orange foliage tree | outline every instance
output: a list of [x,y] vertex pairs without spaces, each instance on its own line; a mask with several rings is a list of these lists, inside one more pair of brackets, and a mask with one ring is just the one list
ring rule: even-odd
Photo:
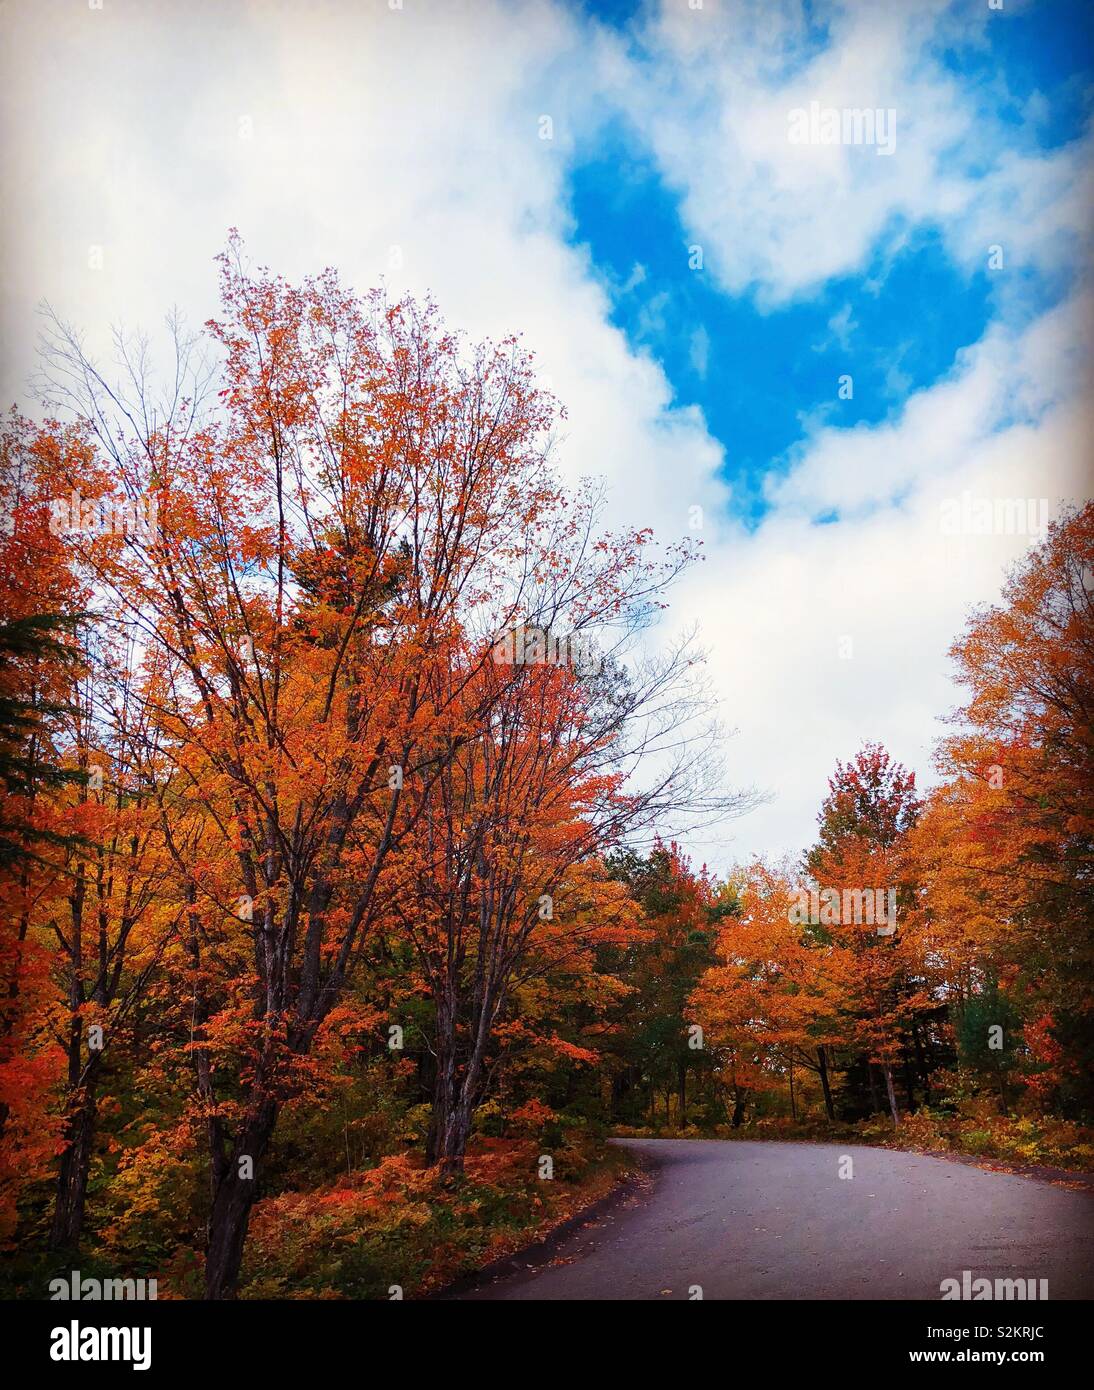
[[1012,571],[999,604],[976,612],[951,652],[969,699],[953,718],[956,731],[941,744],[939,766],[947,781],[938,794],[917,854],[930,871],[928,905],[936,929],[959,955],[966,999],[989,984],[1001,984],[1028,1023],[1026,1057],[1036,1092],[1076,1118],[1093,1115],[1090,976],[1094,965],[1094,939],[1089,906],[1094,850],[1094,503],[1053,523],[1045,540]]
[[[207,327],[224,360],[216,402],[193,341],[176,331],[178,389],[150,403],[141,359],[122,354],[129,381],[110,385],[67,330],[55,324],[50,350],[52,403],[74,407],[86,422],[116,499],[145,509],[117,544],[73,540],[74,561],[90,575],[116,640],[132,653],[131,721],[164,767],[139,769],[181,910],[163,959],[189,1009],[194,1121],[205,1129],[213,1182],[204,1287],[214,1299],[234,1291],[257,1183],[282,1107],[315,1085],[349,980],[370,940],[393,926],[411,942],[436,1008],[439,1073],[431,1156],[458,1168],[483,1085],[486,1053],[512,986],[568,919],[577,945],[606,891],[584,865],[623,834],[674,808],[732,811],[737,802],[706,793],[718,776],[711,727],[680,750],[679,728],[697,714],[686,647],[625,673],[618,660],[690,553],[648,560],[649,535],[600,536],[595,494],[562,489],[548,460],[556,403],[535,385],[530,359],[513,340],[469,348],[444,329],[434,308],[347,293],[331,272],[297,286],[244,266],[238,239],[221,258],[222,314]],[[527,657],[524,638],[532,627],[551,643],[544,660]],[[86,465],[73,465],[57,479],[67,489],[86,485]],[[499,641],[521,634],[521,659],[499,660]],[[585,662],[593,632],[606,642],[592,669]]]

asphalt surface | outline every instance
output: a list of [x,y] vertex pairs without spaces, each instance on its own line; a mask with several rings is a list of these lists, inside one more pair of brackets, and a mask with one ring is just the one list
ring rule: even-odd
[[[700,1285],[703,1299],[940,1299],[940,1282],[970,1269],[973,1277],[1047,1279],[1049,1300],[1094,1298],[1094,1194],[925,1156],[867,1147],[736,1141],[622,1140],[653,1166],[652,1180],[538,1253],[540,1267],[528,1268],[537,1256],[517,1257],[503,1274],[459,1296],[464,1299],[625,1300],[690,1299]],[[841,1159],[853,1160],[853,1177],[840,1178]]]

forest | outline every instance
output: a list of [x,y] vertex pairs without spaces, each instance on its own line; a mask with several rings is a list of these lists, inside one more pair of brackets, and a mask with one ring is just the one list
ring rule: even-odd
[[628,1177],[626,1156],[605,1141],[623,1135],[838,1138],[1082,1171],[1094,1161],[1091,886],[1094,855],[1094,504],[1065,512],[1010,574],[998,604],[972,611],[949,652],[962,701],[942,721],[929,788],[872,738],[832,753],[829,786],[817,788],[817,836],[796,859],[696,863],[688,837],[731,822],[743,843],[758,790],[730,788],[726,739],[696,639],[657,641],[678,580],[702,555],[697,543],[609,529],[596,482],[569,483],[557,459],[563,414],[518,339],[468,344],[429,303],[350,293],[332,271],[296,285],[248,264],[235,237],[221,257],[221,311],[199,334],[174,322],[172,367],[156,376],[143,341],[118,338],[118,375],[90,361],[75,330],[51,321],[36,417],[9,411],[0,433],[0,784],[0,1234],[7,1296],[42,1297],[55,1274],[156,1279],[159,1298],[392,1298],[427,1293],[556,1224]]

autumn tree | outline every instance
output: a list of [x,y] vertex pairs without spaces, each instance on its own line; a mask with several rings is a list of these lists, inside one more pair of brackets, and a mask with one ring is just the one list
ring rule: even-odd
[[0,712],[0,1238],[14,1229],[17,1199],[26,1184],[43,1174],[61,1142],[53,1102],[62,1057],[50,1029],[51,954],[35,932],[40,904],[55,887],[64,855],[79,841],[65,803],[85,780],[79,769],[66,762],[64,724],[81,664],[75,634],[88,597],[72,567],[51,512],[61,468],[87,458],[87,449],[78,429],[39,427],[11,411],[0,425]]
[[[393,906],[415,944],[435,1004],[437,1076],[428,1155],[450,1173],[459,1170],[486,1079],[485,1060],[515,983],[541,967],[543,942],[554,939],[562,951],[576,951],[598,924],[589,893],[588,869],[609,849],[671,815],[697,809],[731,815],[744,804],[742,797],[710,794],[714,729],[696,725],[696,700],[686,645],[626,667],[620,658],[621,644],[640,630],[652,602],[662,594],[680,562],[647,560],[645,534],[621,542],[594,538],[595,513],[579,503],[557,522],[526,537],[520,571],[535,578],[527,593],[536,605],[521,631],[566,632],[568,653],[584,641],[589,660],[512,659],[507,640],[495,644],[492,663],[466,688],[476,707],[490,712],[473,734],[445,753],[442,772],[423,792]],[[591,645],[592,635],[622,632],[606,653]]]
[[[839,910],[828,917],[821,911],[816,929],[822,940],[837,947],[847,975],[848,1012],[856,1018],[854,1042],[862,1048],[873,1110],[879,1109],[875,1065],[884,1079],[889,1110],[895,1124],[900,1119],[893,1078],[894,1067],[906,1065],[907,1035],[915,1031],[917,1013],[929,1006],[915,934],[899,926],[899,917],[914,901],[914,885],[909,882],[905,840],[921,808],[913,775],[893,760],[881,745],[866,743],[851,763],[838,762],[818,817],[819,837],[804,862],[822,896],[827,889],[839,903]],[[879,922],[877,893],[884,893],[885,919]],[[856,910],[859,904],[868,905],[873,898],[874,912]],[[909,1082],[909,1105],[914,1101]]]
[[682,1126],[688,1123],[689,1079],[693,1079],[692,1102],[703,1097],[705,1114],[717,1115],[721,1101],[713,1092],[714,1057],[688,1003],[702,972],[714,963],[714,945],[718,924],[736,908],[736,899],[703,870],[695,871],[678,843],[656,843],[648,854],[623,849],[610,858],[611,870],[625,884],[641,910],[640,931],[624,949],[609,952],[611,967],[628,989],[618,1005],[618,1033],[613,1046],[613,1105],[619,1118],[634,1124],[645,1112],[655,1122],[658,1092],[665,1097],[666,1119],[670,1119],[669,1097],[675,1094],[677,1122]]
[[1051,1087],[1064,1111],[1079,1117],[1092,1114],[1089,977],[1094,961],[1089,901],[1094,852],[1094,507],[1089,504],[1052,524],[1046,538],[1012,570],[999,604],[977,610],[951,652],[969,699],[953,718],[955,729],[940,748],[940,769],[946,778],[947,862],[935,868],[932,908],[937,918],[956,911],[973,922],[996,970],[1013,973],[1013,996],[1021,999],[1030,1039],[1051,1062]]
[[[223,311],[207,330],[223,361],[215,400],[198,346],[175,326],[176,365],[165,395],[153,397],[144,349],[120,339],[117,381],[86,358],[77,335],[55,321],[46,360],[44,398],[84,420],[116,498],[141,511],[118,545],[80,551],[115,633],[145,668],[143,726],[172,769],[156,793],[160,832],[185,906],[184,946],[167,957],[192,1008],[195,1117],[206,1127],[213,1182],[205,1282],[209,1298],[233,1292],[257,1185],[282,1105],[306,1091],[364,941],[414,902],[424,906],[407,928],[431,933],[420,958],[437,991],[441,1074],[453,1079],[453,1032],[469,1023],[476,1044],[441,1101],[441,1154],[458,1163],[481,1080],[483,1044],[501,1011],[547,893],[567,912],[570,875],[601,848],[685,799],[715,808],[712,729],[681,754],[680,722],[697,714],[683,647],[600,681],[577,674],[575,663],[498,663],[497,639],[531,623],[577,638],[601,628],[630,636],[657,611],[665,583],[682,561],[645,564],[646,535],[602,539],[585,501],[572,505],[547,461],[556,406],[535,384],[530,360],[513,340],[469,348],[444,329],[433,307],[351,295],[330,272],[296,287],[245,265],[237,239],[221,259]],[[86,469],[74,467],[64,482],[79,489]],[[645,782],[623,790],[641,760]]]
[[829,1077],[829,1049],[846,1040],[847,982],[841,950],[798,914],[799,884],[787,869],[756,862],[732,878],[738,909],[724,919],[716,943],[717,961],[702,975],[689,1003],[715,1048],[728,1053],[735,1090],[746,1076],[750,1090],[785,1075],[788,1081],[793,1112],[793,1074],[795,1066],[815,1073],[820,1079],[828,1116],[834,1118]]
[[183,917],[160,832],[155,786],[164,769],[152,724],[152,707],[139,688],[140,674],[127,668],[125,653],[89,641],[72,708],[68,755],[81,774],[82,790],[66,809],[79,836],[63,856],[51,901],[43,901],[41,932],[54,940],[52,971],[60,997],[57,1026],[65,1057],[65,1081],[61,1101],[64,1117],[64,1147],[60,1160],[50,1238],[51,1249],[73,1249],[79,1244],[96,1131],[100,1087],[122,1053],[132,1049],[132,1019]]

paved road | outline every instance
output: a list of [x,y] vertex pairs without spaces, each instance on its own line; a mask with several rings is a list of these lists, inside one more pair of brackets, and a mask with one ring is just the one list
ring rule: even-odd
[[[651,1184],[560,1242],[541,1269],[521,1268],[461,1296],[478,1299],[688,1299],[695,1284],[705,1299],[940,1299],[940,1280],[971,1270],[974,1277],[1047,1278],[1049,1299],[1094,1298],[1094,1194],[924,1156],[866,1147],[735,1141],[620,1140],[656,1166]],[[840,1161],[847,1155],[853,1160],[853,1178],[839,1178]]]

